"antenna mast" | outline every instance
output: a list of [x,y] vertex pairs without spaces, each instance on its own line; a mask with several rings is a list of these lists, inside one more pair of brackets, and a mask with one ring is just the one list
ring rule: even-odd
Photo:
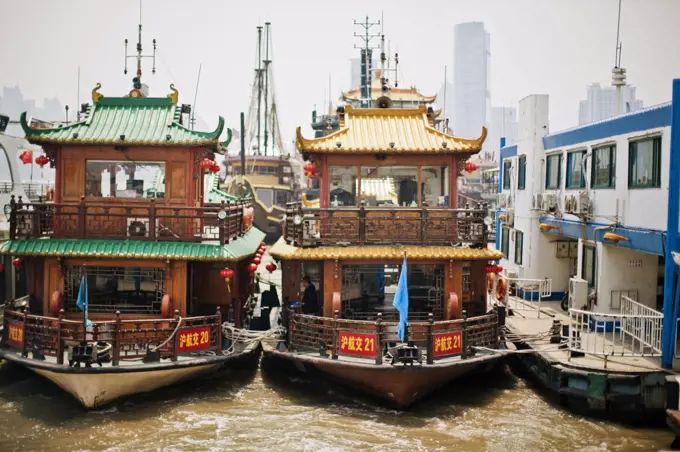
[[156,40],[152,39],[153,49],[153,55],[143,55],[142,50],[142,0],[140,0],[140,22],[138,28],[138,42],[136,48],[136,54],[128,54],[128,39],[125,39],[125,65],[124,74],[127,74],[128,70],[127,63],[128,59],[133,58],[137,60],[137,66],[136,77],[133,78],[133,89],[130,93],[130,97],[145,97],[148,93],[143,93],[142,88],[143,90],[141,79],[142,75],[141,64],[143,58],[152,58],[153,61],[152,66],[152,74],[155,74],[156,70],[155,64],[156,50]]
[[354,49],[360,49],[362,62],[361,67],[361,97],[360,101],[363,108],[367,108],[371,106],[372,101],[371,88],[372,76],[371,78],[372,60],[372,50],[379,47],[370,45],[372,39],[380,37],[380,34],[370,34],[370,29],[374,26],[380,25],[380,21],[376,22],[369,22],[368,16],[366,16],[365,22],[358,22],[354,19],[354,25],[359,26],[363,28],[363,33],[354,32],[354,36],[364,42],[361,46],[354,45]]
[[257,26],[258,38],[258,52],[257,54],[258,66],[256,70],[257,74],[257,90],[258,94],[257,109],[257,153],[259,156],[261,148],[260,146],[261,132],[261,110],[262,88],[262,70],[261,65],[262,61],[261,56],[262,26]]
[[269,65],[271,61],[269,58],[269,36],[270,22],[265,22],[265,54],[264,67],[265,77],[264,100],[264,109],[265,107],[264,116],[264,155],[267,156],[268,142],[268,107],[267,103],[268,101],[269,79]]
[[192,115],[190,121],[192,131],[193,130],[194,130],[196,118],[195,120],[195,113],[196,107],[197,97],[200,81],[201,71],[202,67],[202,63],[200,63],[199,66],[195,95],[192,107]]
[[621,67],[621,56],[622,44],[620,40],[621,5],[621,0],[619,0],[617,26],[617,32],[615,58],[615,64],[612,70],[612,84],[616,89],[616,114],[618,115],[622,113],[622,89],[626,84],[626,69]]
[[77,120],[79,123],[80,119],[80,110],[81,106],[80,101],[80,64],[78,67],[77,88]]

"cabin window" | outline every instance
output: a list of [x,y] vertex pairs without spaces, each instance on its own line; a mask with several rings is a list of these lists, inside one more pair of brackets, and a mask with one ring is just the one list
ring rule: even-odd
[[[402,266],[395,264],[361,264],[359,265],[342,265],[342,290],[341,295],[343,310],[343,317],[357,320],[366,319],[375,320],[378,313],[382,313],[383,320],[388,321],[398,320],[398,313],[392,305],[396,291]],[[409,299],[409,320],[426,320],[429,313],[433,313],[435,319],[441,319],[443,315],[444,283],[444,265],[424,264],[408,264],[407,283]]]
[[165,164],[161,162],[108,161],[96,160],[87,160],[86,165],[86,186],[85,195],[102,198],[122,198],[126,199],[133,198],[165,198]]
[[661,137],[629,142],[629,188],[656,188],[660,187],[661,171]]
[[329,198],[329,205],[333,207],[352,206],[356,206],[357,192],[357,182],[358,166],[331,166],[329,170],[330,181]]
[[387,166],[383,167],[361,167],[361,200],[368,206],[403,207],[418,207],[418,168],[414,166]]
[[273,166],[255,165],[252,172],[259,175],[268,176],[278,176],[278,168],[277,166]]
[[426,166],[422,167],[422,176],[421,187],[423,207],[447,207],[449,204],[449,171],[447,166]]
[[503,175],[502,173],[503,181],[503,189],[508,189],[508,191],[511,187],[511,176],[512,162],[510,161],[505,161],[503,164]]
[[275,190],[275,201],[276,205],[281,206],[285,206],[285,205],[293,200],[292,192],[291,192],[287,190],[282,190],[279,189]]
[[526,156],[524,155],[519,157],[518,180],[518,190],[524,190],[526,185]]
[[[160,315],[161,300],[166,291],[166,269],[161,267],[157,268],[122,267],[95,267],[87,266],[88,297],[88,312],[112,314],[119,310],[123,314],[137,314]],[[77,302],[81,281],[83,268],[79,266],[65,266],[64,282],[64,311],[72,313],[83,313],[77,306]]]
[[583,246],[582,267],[582,279],[588,280],[588,286],[591,288],[595,287],[596,277],[596,251],[595,247],[589,246]]
[[519,265],[522,265],[523,255],[523,231],[515,231],[515,255],[514,262]]
[[502,227],[501,244],[501,250],[505,259],[509,259],[509,228],[505,226]]
[[274,190],[271,188],[258,187],[260,188],[255,188],[255,193],[258,200],[268,208],[272,208],[274,199]]
[[560,187],[561,177],[561,172],[562,154],[555,154],[547,156],[546,161],[546,189],[557,189]]
[[585,160],[586,150],[581,151],[575,151],[567,153],[567,170],[566,189],[575,189],[584,188],[586,183],[585,178]]
[[591,188],[615,188],[616,156],[616,146],[614,145],[593,149],[592,153],[593,159],[591,175]]

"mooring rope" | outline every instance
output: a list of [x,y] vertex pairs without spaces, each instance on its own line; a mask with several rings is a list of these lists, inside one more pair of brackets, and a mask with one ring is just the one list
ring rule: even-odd
[[181,316],[180,316],[178,320],[177,326],[170,336],[163,342],[155,347],[150,351],[155,352],[157,351],[168,343],[175,335],[179,329],[183,320]]
[[224,352],[229,353],[233,353],[235,345],[239,343],[247,345],[256,342],[270,341],[277,340],[286,330],[282,327],[278,326],[265,331],[256,331],[237,328],[232,324],[228,322],[223,322],[222,329],[223,336],[231,341],[231,346]]

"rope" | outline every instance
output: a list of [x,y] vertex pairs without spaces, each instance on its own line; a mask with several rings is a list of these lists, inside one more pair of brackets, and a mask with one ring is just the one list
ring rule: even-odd
[[258,331],[246,330],[237,328],[232,324],[228,322],[223,322],[222,329],[223,336],[231,341],[231,345],[225,352],[229,354],[234,352],[234,348],[237,343],[241,343],[245,345],[257,342],[278,340],[285,331],[284,327],[278,326],[265,331]]
[[168,343],[175,335],[179,329],[183,320],[181,316],[180,316],[178,320],[177,326],[170,336],[163,342],[151,350],[152,352],[156,352],[157,351]]

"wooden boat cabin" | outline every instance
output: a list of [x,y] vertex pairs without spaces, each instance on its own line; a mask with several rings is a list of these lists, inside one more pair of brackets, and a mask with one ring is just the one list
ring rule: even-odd
[[[37,356],[51,356],[57,365],[62,365],[70,344],[107,341],[111,347],[113,366],[147,355],[149,348],[158,349],[161,356],[177,361],[183,352],[202,350],[222,354],[222,317],[241,325],[245,314],[243,307],[252,290],[252,278],[246,271],[248,260],[260,247],[264,234],[252,226],[252,207],[249,198],[212,204],[204,203],[205,169],[215,168],[214,155],[222,152],[228,142],[219,142],[225,125],[221,116],[214,132],[193,131],[185,126],[187,106],[179,104],[177,89],[164,98],[146,98],[135,88],[127,97],[105,97],[96,85],[82,120],[56,128],[34,129],[27,124],[25,112],[20,120],[29,142],[42,145],[50,165],[56,169],[54,200],[34,203],[18,198],[4,208],[10,223],[10,240],[0,246],[0,254],[12,256],[20,285],[16,294],[28,293],[29,307],[23,312],[10,308],[4,312],[4,346],[20,349],[23,359],[33,350]],[[88,323],[78,301],[84,285]],[[86,397],[83,404],[96,403]]]
[[[297,130],[297,148],[314,165],[319,182],[319,207],[310,207],[297,203],[289,205],[285,219],[284,236],[270,250],[271,255],[282,261],[282,297],[294,310],[285,311],[288,336],[277,350],[264,350],[266,356],[303,362],[343,382],[405,406],[429,392],[426,381],[434,387],[451,379],[461,368],[452,370],[459,358],[474,355],[473,346],[496,348],[499,344],[497,315],[487,309],[486,265],[502,256],[487,246],[488,222],[485,205],[457,207],[457,178],[468,158],[481,150],[487,129],[476,139],[462,139],[435,130],[432,110],[421,105],[416,108],[389,108],[389,102],[383,102],[384,108],[356,109],[349,105],[339,108],[339,130],[322,137],[307,139]],[[372,373],[370,364],[382,364],[397,340],[397,323],[400,317],[393,305],[405,258],[407,263],[408,329],[405,341],[418,348],[418,357],[430,364],[455,357],[450,370],[416,378],[408,375],[384,377]],[[295,308],[304,299],[302,282],[305,277],[310,279],[318,294],[319,309],[312,313],[308,307]],[[349,368],[359,364],[361,372]]]

